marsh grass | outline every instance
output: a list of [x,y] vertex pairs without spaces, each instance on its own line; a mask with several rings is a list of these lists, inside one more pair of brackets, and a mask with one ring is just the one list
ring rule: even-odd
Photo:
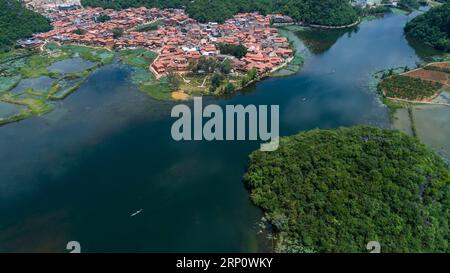
[[17,75],[12,75],[14,76],[1,76],[0,79],[0,93],[9,91],[10,90],[17,86],[20,82],[21,81],[21,77]]
[[155,99],[160,100],[172,100],[171,93],[171,89],[168,83],[163,79],[162,79],[160,83],[153,84],[149,83],[147,83],[139,85],[140,90],[148,94]]

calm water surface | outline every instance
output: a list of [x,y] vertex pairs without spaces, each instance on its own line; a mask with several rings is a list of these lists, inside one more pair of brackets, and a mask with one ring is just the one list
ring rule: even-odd
[[[249,153],[259,147],[259,142],[173,142],[170,136],[171,119],[170,112],[173,103],[155,101],[138,91],[129,81],[131,69],[114,64],[96,71],[80,89],[57,106],[55,111],[47,115],[0,127],[0,252],[19,251],[49,251],[64,252],[66,243],[72,240],[79,241],[85,252],[150,251],[172,252],[177,251],[202,252],[267,251],[269,243],[262,236],[257,236],[257,224],[262,215],[261,211],[252,205],[242,181]],[[404,38],[402,29],[409,16],[388,14],[385,18],[364,22],[355,30],[340,33],[320,34],[332,36],[320,42],[320,48],[306,35],[299,35],[310,49],[303,71],[295,76],[268,79],[231,98],[207,99],[207,103],[230,104],[279,104],[281,133],[286,136],[302,130],[366,124],[385,127],[389,126],[388,113],[368,87],[369,77],[374,71],[391,67],[412,66],[420,59]],[[142,208],[142,214],[132,218],[130,214]]]

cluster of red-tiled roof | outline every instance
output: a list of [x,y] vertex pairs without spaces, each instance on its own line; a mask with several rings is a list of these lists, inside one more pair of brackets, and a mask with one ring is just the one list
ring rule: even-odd
[[[239,14],[228,20],[223,24],[212,23],[201,24],[190,18],[180,9],[161,10],[156,8],[149,9],[143,8],[132,8],[119,11],[97,8],[92,8],[63,11],[55,11],[48,14],[54,27],[52,31],[36,35],[36,38],[58,42],[108,46],[121,49],[143,47],[159,53],[159,55],[150,68],[158,77],[166,74],[170,69],[182,74],[188,72],[189,63],[194,60],[198,60],[203,56],[221,59],[231,59],[234,71],[246,71],[256,67],[260,73],[273,69],[284,63],[293,53],[286,38],[278,36],[278,31],[270,26],[270,21],[273,15],[264,16],[256,13],[249,13]],[[243,45],[248,49],[247,55],[240,59],[221,55],[218,49],[220,43]],[[153,22],[158,25],[158,29],[146,31],[137,31],[136,27]],[[124,30],[124,35],[114,38],[113,31],[116,27]],[[95,22],[100,15],[108,15],[111,19],[105,22]]]
[[[118,41],[113,36],[113,29],[117,28],[129,30],[146,22],[152,21],[159,16],[160,9],[148,9],[143,7],[141,8],[134,8],[118,11],[108,9],[96,8],[92,8],[69,10],[56,10],[46,15],[51,19],[54,30],[36,35],[37,38],[59,42],[67,42],[93,45],[112,46]],[[96,22],[96,18],[102,15],[108,15],[111,19],[105,22]],[[75,30],[80,30],[81,34],[77,34]]]

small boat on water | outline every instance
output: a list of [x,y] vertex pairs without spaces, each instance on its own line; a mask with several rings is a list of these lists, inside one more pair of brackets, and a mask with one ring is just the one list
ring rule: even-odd
[[131,217],[134,217],[141,213],[142,213],[143,209],[141,209],[131,214]]

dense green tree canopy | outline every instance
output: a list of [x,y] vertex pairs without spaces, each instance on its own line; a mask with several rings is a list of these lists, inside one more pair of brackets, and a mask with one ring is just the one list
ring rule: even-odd
[[282,139],[278,150],[274,152],[265,152],[257,151],[251,154],[249,168],[244,180],[251,190],[251,201],[266,211],[266,217],[275,229],[277,251],[288,252],[367,252],[366,246],[369,241],[379,241],[383,252],[449,252],[449,241],[450,173],[446,163],[417,140],[398,131],[387,130],[363,126],[330,130],[314,130]]
[[166,8],[185,8],[188,14],[193,18],[201,22],[206,22],[211,21],[222,22],[240,12],[249,12],[258,11],[263,14],[278,12],[288,15],[299,21],[315,24],[330,25],[345,25],[353,23],[357,20],[357,13],[347,0],[322,0],[318,1],[314,0],[198,0],[194,1],[184,0],[117,0],[113,1],[109,0],[82,0],[83,5],[88,6],[97,6],[117,9],[140,6]]
[[448,2],[439,7],[434,8],[424,14],[418,16],[408,23],[405,28],[405,33],[410,37],[416,38],[433,47],[437,49],[446,51],[450,51],[450,2]]
[[9,50],[14,44],[16,40],[31,36],[33,33],[49,31],[51,27],[47,19],[39,14],[25,8],[16,0],[0,0],[0,51]]

